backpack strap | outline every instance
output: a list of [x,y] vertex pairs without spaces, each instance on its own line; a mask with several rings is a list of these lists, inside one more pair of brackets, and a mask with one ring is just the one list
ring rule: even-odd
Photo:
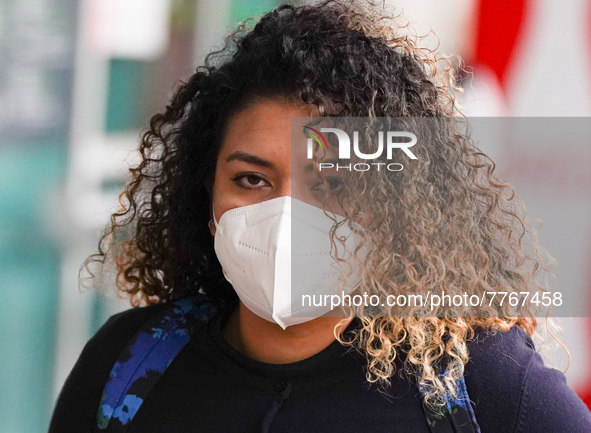
[[[216,311],[212,304],[197,296],[185,298],[172,302],[158,314],[151,317],[140,329],[122,352],[113,366],[103,391],[96,418],[95,433],[117,433],[126,432],[145,399],[169,366],[198,330],[214,316]],[[418,387],[429,428],[432,433],[481,433],[470,401],[463,376],[456,382],[459,395],[455,399],[447,398],[443,413],[436,413],[425,404],[425,397],[428,387]]]
[[103,433],[125,432],[145,399],[168,367],[193,336],[216,312],[212,304],[197,296],[193,296],[174,301],[144,324],[122,352],[112,368],[102,394],[96,418],[95,431]]
[[[436,412],[425,404],[425,395],[428,390],[428,386],[419,387],[419,392],[421,396],[424,411],[427,421],[431,433],[482,433],[477,422],[473,408],[471,404],[464,378],[462,375],[456,382],[458,393],[456,398],[445,397],[445,405],[440,412]],[[439,376],[443,379],[445,373]]]

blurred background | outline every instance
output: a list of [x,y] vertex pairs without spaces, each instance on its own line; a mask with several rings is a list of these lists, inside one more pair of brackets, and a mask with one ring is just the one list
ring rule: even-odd
[[[129,306],[111,295],[78,290],[78,269],[86,257],[93,252],[125,179],[141,129],[145,128],[150,117],[164,107],[176,83],[191,75],[206,53],[221,45],[222,39],[239,21],[267,12],[279,2],[269,0],[0,0],[0,294],[0,432],[35,433],[46,431],[54,402],[64,381],[87,340],[110,315]],[[464,61],[461,84],[467,89],[461,101],[468,116],[591,117],[591,0],[399,0],[386,2],[399,7],[420,33],[434,32],[439,38],[440,52],[459,55]],[[569,149],[567,142],[526,152],[505,146],[490,150],[500,170],[525,200],[530,214],[545,221],[540,240],[561,263],[556,272],[559,284],[576,289],[582,303],[591,304],[591,203],[590,154]],[[591,347],[589,318],[563,318],[564,340],[573,358],[566,374],[570,385],[589,403]],[[564,355],[556,355],[559,369],[566,368]],[[424,44],[434,47],[438,42],[431,34]]]

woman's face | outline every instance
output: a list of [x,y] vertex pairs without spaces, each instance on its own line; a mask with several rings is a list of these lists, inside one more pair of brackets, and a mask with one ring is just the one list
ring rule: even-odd
[[[290,196],[321,208],[325,196],[326,184],[320,182],[311,162],[305,158],[305,141],[292,152],[291,146],[292,136],[291,117],[309,117],[315,115],[315,107],[308,105],[294,105],[278,100],[268,99],[254,104],[239,112],[230,119],[217,161],[213,192],[213,208],[216,221],[227,211],[236,208],[251,205],[283,196]],[[335,173],[327,173],[333,181]],[[215,234],[215,225],[211,229]]]

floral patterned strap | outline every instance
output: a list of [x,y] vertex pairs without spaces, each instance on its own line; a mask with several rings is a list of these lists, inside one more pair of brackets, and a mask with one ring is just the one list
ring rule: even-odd
[[446,397],[445,406],[441,413],[436,413],[426,405],[424,396],[427,391],[425,387],[419,389],[423,402],[423,407],[431,433],[481,433],[472,405],[471,404],[463,375],[456,382],[458,393],[457,398]]
[[171,303],[160,313],[149,319],[125,348],[113,366],[103,391],[96,418],[95,432],[125,432],[147,396],[170,364],[190,340],[194,333],[215,314],[215,309],[211,304],[197,297],[187,297]]

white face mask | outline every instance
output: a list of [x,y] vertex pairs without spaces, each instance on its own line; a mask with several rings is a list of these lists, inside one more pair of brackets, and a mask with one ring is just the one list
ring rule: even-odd
[[[330,301],[317,306],[302,305],[302,295],[315,295],[310,297],[318,302],[319,296],[344,293],[350,294],[359,283],[359,273],[353,265],[353,253],[360,241],[359,235],[353,234],[345,223],[336,230],[336,238],[346,238],[346,242],[335,241],[333,255],[346,262],[340,262],[331,257],[331,241],[329,232],[334,222],[323,210],[291,197],[286,196],[259,203],[229,210],[222,215],[219,222],[214,221],[216,228],[214,246],[216,254],[222,266],[225,278],[231,283],[240,299],[250,311],[267,320],[279,324],[282,328],[312,320],[330,311]],[[295,302],[292,312],[292,294]],[[343,217],[335,217],[339,222]]]

